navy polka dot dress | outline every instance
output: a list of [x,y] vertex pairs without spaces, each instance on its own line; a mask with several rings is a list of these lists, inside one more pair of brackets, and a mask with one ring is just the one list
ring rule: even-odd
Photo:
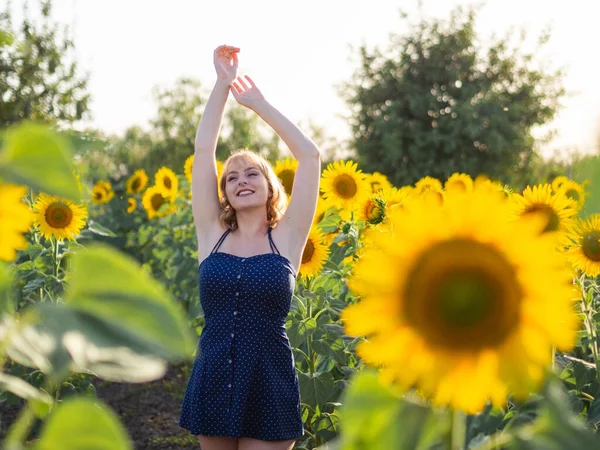
[[246,257],[216,251],[230,231],[226,229],[209,256],[199,264],[200,301],[205,315],[205,326],[200,337],[197,355],[186,390],[178,424],[195,435],[226,436],[234,438],[247,437],[264,440],[284,440],[298,438],[304,435],[298,381],[292,349],[285,328],[285,321],[290,308],[296,280],[295,271],[290,261],[280,254],[273,242],[270,227],[267,235],[273,252]]

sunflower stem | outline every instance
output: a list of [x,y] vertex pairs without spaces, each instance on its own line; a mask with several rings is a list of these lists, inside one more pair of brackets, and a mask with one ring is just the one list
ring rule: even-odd
[[59,240],[55,237],[51,240],[53,247],[53,257],[54,271],[54,275],[58,280],[59,268],[59,262],[58,258],[59,250]]
[[464,450],[465,446],[466,436],[466,415],[463,411],[457,410],[452,410],[451,414],[452,418],[452,427],[450,433],[450,437],[449,442],[451,450]]

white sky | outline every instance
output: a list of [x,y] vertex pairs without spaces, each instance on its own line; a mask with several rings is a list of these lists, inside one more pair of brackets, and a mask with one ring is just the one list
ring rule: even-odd
[[[54,0],[54,18],[72,26],[78,61],[91,77],[89,86],[93,99],[91,106],[95,126],[107,132],[119,132],[134,124],[144,125],[156,110],[151,97],[151,87],[158,85],[169,87],[180,76],[191,76],[201,80],[208,92],[216,79],[211,54],[220,43],[241,47],[239,75],[249,74],[272,104],[296,123],[310,118],[330,135],[347,139],[350,129],[340,117],[347,109],[333,86],[349,79],[358,61],[350,46],[387,47],[390,33],[403,33],[405,24],[399,18],[399,8],[417,14],[417,0],[392,1],[382,0],[304,0],[297,2],[274,0],[239,1],[173,0],[166,1],[138,0]],[[558,129],[558,134],[544,152],[547,156],[554,149],[566,150],[576,148],[586,152],[597,151],[597,137],[600,132],[600,91],[597,87],[599,63],[595,56],[597,35],[594,30],[600,13],[600,2],[593,0],[571,0],[567,2],[551,2],[540,0],[489,0],[478,15],[477,32],[483,38],[503,33],[511,26],[526,26],[532,40],[548,25],[553,25],[553,33],[545,55],[554,67],[566,66],[565,85],[570,96],[564,100],[565,107],[552,125]],[[444,18],[455,5],[474,3],[466,0],[422,0],[426,14]],[[12,0],[15,18],[20,17],[22,0]],[[36,0],[30,0],[30,11],[37,11]]]

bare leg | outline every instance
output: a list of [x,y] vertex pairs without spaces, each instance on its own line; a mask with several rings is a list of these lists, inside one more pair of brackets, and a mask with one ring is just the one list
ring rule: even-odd
[[294,447],[295,439],[290,440],[270,441],[261,440],[249,438],[239,438],[238,450],[290,450]]
[[197,438],[200,444],[201,450],[238,450],[238,439],[221,436],[212,436],[198,435]]

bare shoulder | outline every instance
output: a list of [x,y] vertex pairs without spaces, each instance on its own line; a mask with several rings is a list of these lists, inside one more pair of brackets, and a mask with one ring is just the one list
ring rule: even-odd
[[204,231],[196,227],[196,232],[198,244],[198,262],[199,264],[209,255],[219,239],[227,229],[222,227],[219,221],[217,220],[211,224],[211,226]]

